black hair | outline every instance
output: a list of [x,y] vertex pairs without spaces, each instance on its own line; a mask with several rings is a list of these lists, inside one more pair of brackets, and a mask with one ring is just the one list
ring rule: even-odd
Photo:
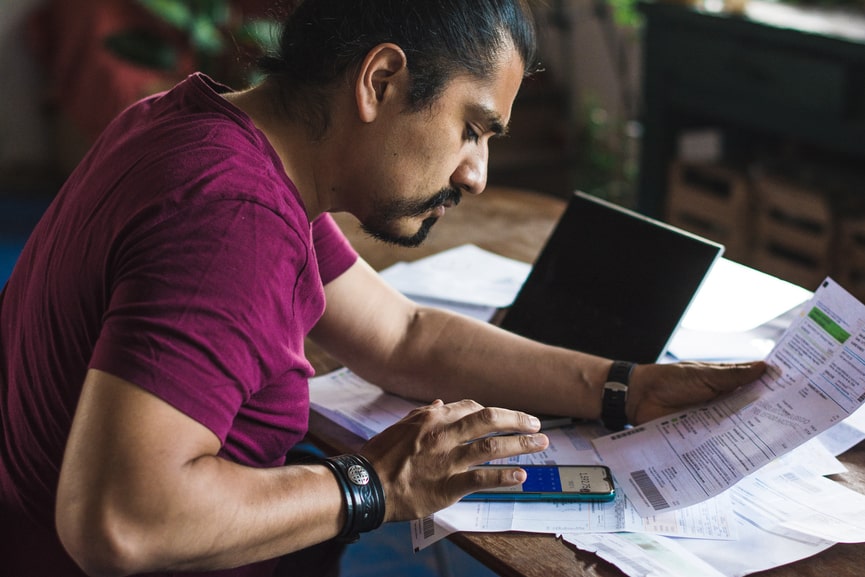
[[[381,43],[391,42],[399,46],[406,55],[411,84],[407,105],[411,110],[419,110],[432,104],[455,74],[466,73],[480,79],[488,77],[496,68],[503,49],[512,45],[523,60],[525,77],[537,70],[535,21],[528,0],[302,0],[284,22],[277,54],[267,55],[259,61],[262,72],[279,83],[282,103],[294,112],[308,114],[306,120],[321,135],[329,126],[326,106],[328,90],[358,68],[370,50]],[[291,104],[303,102],[303,107]]]

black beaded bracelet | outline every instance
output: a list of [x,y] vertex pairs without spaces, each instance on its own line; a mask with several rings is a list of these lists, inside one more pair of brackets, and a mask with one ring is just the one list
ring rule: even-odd
[[346,505],[346,523],[336,539],[347,542],[358,541],[360,533],[374,530],[383,523],[385,512],[385,498],[382,484],[378,476],[367,459],[360,455],[351,455],[347,454],[324,459],[322,462],[333,472],[342,491]]

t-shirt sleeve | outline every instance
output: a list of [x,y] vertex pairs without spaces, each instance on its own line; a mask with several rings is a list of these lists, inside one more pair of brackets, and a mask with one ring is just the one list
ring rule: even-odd
[[313,221],[313,237],[322,283],[326,285],[346,271],[357,260],[358,255],[337,225],[330,214],[325,213]]
[[[303,354],[302,339],[323,310],[323,301],[310,302],[319,278],[309,273],[313,269],[310,230],[296,230],[272,211],[253,202],[225,200],[178,212],[171,220],[140,228],[117,244],[109,303],[90,365],[141,386],[212,430],[224,442],[240,407],[265,384],[280,380],[290,371],[305,378],[313,372]],[[308,277],[310,286],[300,285]]]

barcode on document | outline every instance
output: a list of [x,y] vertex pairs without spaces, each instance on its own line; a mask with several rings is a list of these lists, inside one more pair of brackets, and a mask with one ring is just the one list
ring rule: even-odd
[[435,533],[434,522],[434,517],[431,515],[426,517],[422,521],[422,527],[424,539],[428,539],[432,537]]
[[631,477],[641,492],[649,502],[655,511],[659,510],[669,508],[669,504],[660,492],[650,477],[645,470],[638,470],[631,473]]

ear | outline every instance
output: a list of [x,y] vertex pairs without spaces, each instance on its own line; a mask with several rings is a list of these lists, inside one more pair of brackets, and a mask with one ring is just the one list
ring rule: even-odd
[[382,105],[404,97],[404,91],[408,89],[408,78],[407,61],[404,51],[398,46],[391,43],[385,43],[376,46],[368,52],[357,74],[355,84],[355,95],[360,119],[364,122],[372,122],[378,114]]

